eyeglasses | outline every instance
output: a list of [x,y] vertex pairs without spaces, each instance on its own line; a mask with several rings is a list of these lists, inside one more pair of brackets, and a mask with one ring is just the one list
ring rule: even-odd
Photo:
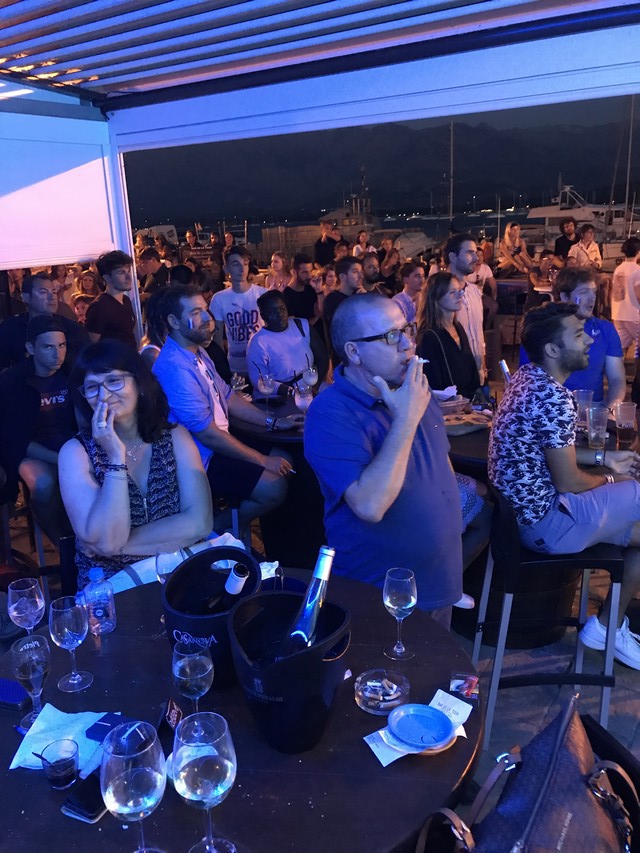
[[397,346],[401,341],[403,335],[411,340],[416,336],[417,327],[417,323],[408,323],[403,328],[397,329],[392,329],[384,333],[370,336],[352,339],[352,342],[370,342],[380,340],[384,340],[388,346]]
[[121,390],[125,385],[125,381],[127,377],[133,377],[129,372],[108,377],[102,382],[92,382],[84,384],[79,390],[83,397],[88,400],[95,398],[99,393],[101,386],[110,392],[115,392]]

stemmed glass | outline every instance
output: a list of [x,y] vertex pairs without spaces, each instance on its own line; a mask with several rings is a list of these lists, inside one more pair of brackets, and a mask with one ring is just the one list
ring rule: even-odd
[[88,629],[88,616],[86,606],[72,596],[66,596],[51,602],[49,613],[49,626],[51,637],[55,644],[70,651],[72,662],[72,672],[64,676],[58,681],[58,688],[64,692],[77,692],[88,688],[93,682],[93,675],[85,671],[77,671],[75,649],[85,640]]
[[244,390],[247,386],[247,382],[245,377],[237,373],[233,373],[231,377],[230,386],[233,391],[238,393]]
[[294,401],[296,406],[301,412],[306,413],[313,400],[312,390],[308,385],[303,382],[297,382],[294,387]]
[[387,571],[383,591],[383,601],[385,608],[397,619],[397,642],[384,648],[384,654],[394,660],[407,660],[416,656],[413,648],[404,644],[401,638],[401,628],[403,620],[413,612],[417,602],[417,593],[414,573],[410,570],[402,568],[392,568]]
[[235,781],[237,766],[235,751],[226,719],[216,713],[202,712],[184,718],[176,728],[173,751],[173,778],[176,791],[187,804],[206,811],[206,836],[190,849],[189,853],[236,853],[236,847],[230,841],[212,836],[211,808],[221,803],[226,797]]
[[100,774],[101,790],[105,805],[112,815],[123,822],[137,822],[139,827],[139,844],[135,853],[163,853],[157,848],[150,848],[145,845],[143,820],[156,809],[164,794],[166,783],[166,767],[164,754],[155,729],[148,723],[139,721],[121,724],[109,732],[103,743],[103,755]]
[[11,620],[15,624],[26,629],[30,635],[34,629],[44,614],[45,606],[43,594],[38,580],[34,578],[21,578],[8,585],[8,613]]
[[180,641],[175,644],[173,651],[172,668],[173,680],[179,692],[184,696],[192,700],[195,714],[198,714],[198,700],[208,692],[212,685],[214,674],[213,662],[209,648],[194,642],[188,642]]
[[269,406],[268,402],[269,398],[273,393],[275,389],[275,382],[273,374],[269,371],[261,371],[258,380],[258,391],[265,396],[265,411],[268,416],[269,414]]
[[[175,570],[186,558],[185,552],[181,549],[176,551],[168,552],[158,551],[155,556],[155,560],[156,576],[160,584],[164,585]],[[163,612],[160,617],[160,626],[159,630],[163,633],[165,625],[165,617]]]
[[309,364],[308,357],[307,358],[307,367],[303,371],[302,377],[305,383],[309,386],[314,386],[318,381],[318,374],[317,367],[313,364]]
[[44,681],[49,672],[50,662],[50,648],[45,636],[38,635],[30,635],[16,640],[11,647],[13,671],[16,678],[29,694],[32,701],[32,711],[23,717],[20,723],[20,727],[25,730],[32,726],[42,709],[41,698]]

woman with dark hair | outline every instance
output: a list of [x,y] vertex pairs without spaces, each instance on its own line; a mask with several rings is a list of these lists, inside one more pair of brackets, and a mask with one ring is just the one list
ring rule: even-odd
[[76,537],[76,557],[79,590],[87,584],[89,567],[99,564],[108,578],[135,561],[161,550],[174,551],[190,545],[211,533],[212,513],[209,487],[196,446],[186,429],[168,424],[169,407],[161,387],[140,356],[121,342],[107,339],[86,347],[76,362],[71,379],[75,388],[79,411],[88,426],[62,447],[59,457],[59,475],[61,494]]
[[167,334],[167,329],[160,310],[161,301],[167,288],[163,288],[153,292],[145,304],[145,313],[144,334],[139,352],[146,365],[151,369],[165,342]]
[[441,272],[429,277],[426,287],[422,294],[417,316],[417,349],[419,356],[428,360],[423,369],[432,388],[440,390],[456,384],[459,394],[471,399],[480,385],[478,370],[465,330],[456,320],[456,315],[462,303],[463,285],[449,272]]

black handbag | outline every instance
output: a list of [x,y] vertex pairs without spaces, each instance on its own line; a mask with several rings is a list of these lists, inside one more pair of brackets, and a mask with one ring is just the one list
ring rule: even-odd
[[[585,850],[607,853],[630,850],[632,827],[629,813],[621,798],[613,792],[607,773],[618,773],[628,788],[628,802],[635,816],[640,805],[633,782],[621,766],[610,761],[596,761],[585,730],[577,711],[577,695],[563,711],[521,751],[517,748],[497,759],[497,764],[478,794],[465,821],[450,809],[442,809],[428,818],[419,836],[415,853],[449,853],[453,851],[475,851],[479,853],[547,853],[554,850],[569,853]],[[476,821],[489,793],[499,778],[511,770],[496,806],[480,822]]]

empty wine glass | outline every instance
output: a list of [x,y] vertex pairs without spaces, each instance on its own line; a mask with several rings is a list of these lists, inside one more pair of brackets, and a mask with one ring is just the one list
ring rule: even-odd
[[211,808],[221,803],[227,796],[235,781],[237,766],[236,755],[227,722],[222,716],[207,711],[186,717],[178,724],[175,734],[173,752],[173,778],[176,791],[187,804],[206,811],[206,836],[190,849],[189,853],[236,853],[235,845],[226,839],[214,838],[212,833]]
[[385,608],[397,619],[397,638],[396,643],[385,648],[383,654],[394,660],[406,660],[416,656],[413,648],[404,644],[401,638],[401,628],[403,620],[413,612],[417,602],[416,583],[414,573],[410,570],[402,568],[392,568],[387,571],[383,591],[383,601]]
[[195,714],[198,714],[198,700],[208,692],[212,685],[214,674],[214,668],[209,648],[194,642],[188,642],[180,641],[175,644],[173,651],[172,668],[173,680],[179,692],[184,696],[192,700]]
[[310,386],[302,382],[297,382],[294,388],[294,401],[297,408],[305,414],[313,400],[313,394]]
[[8,585],[8,613],[11,620],[15,624],[26,629],[29,635],[44,615],[45,605],[43,594],[38,580],[34,578],[21,578]]
[[72,660],[72,672],[64,676],[58,681],[58,688],[64,692],[76,692],[88,688],[93,682],[93,675],[86,671],[77,671],[75,649],[85,640],[88,629],[88,616],[86,606],[73,596],[66,596],[51,602],[49,613],[49,626],[51,637],[55,644],[62,648],[69,650]]
[[164,585],[168,579],[179,565],[186,559],[186,553],[180,548],[179,550],[170,552],[164,551],[157,551],[155,558],[156,576],[161,585]]
[[50,663],[50,648],[45,636],[38,635],[30,635],[16,640],[11,647],[13,671],[16,678],[29,694],[32,701],[32,711],[23,717],[19,724],[22,729],[29,729],[36,719],[42,709],[41,698],[44,681],[49,671]]
[[164,754],[155,729],[148,723],[139,721],[121,724],[109,732],[103,743],[103,754],[100,775],[100,785],[105,806],[114,817],[126,823],[137,822],[139,827],[139,844],[135,853],[163,853],[157,848],[146,847],[142,821],[156,809],[163,796],[166,785],[166,767]]

